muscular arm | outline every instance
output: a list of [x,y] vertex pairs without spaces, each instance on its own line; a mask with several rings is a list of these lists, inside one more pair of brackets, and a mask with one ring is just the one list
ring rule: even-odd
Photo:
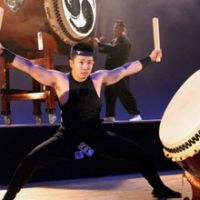
[[135,62],[128,63],[122,66],[112,70],[104,70],[100,71],[100,73],[102,77],[102,84],[105,85],[109,85],[113,84],[117,82],[123,78],[129,75],[130,75],[134,74],[142,70],[142,63],[141,65],[140,61],[133,61]]
[[102,85],[109,85],[113,84],[117,82],[123,78],[129,75],[131,75],[137,73],[143,69],[148,63],[145,61],[150,60],[147,62],[155,62],[158,57],[161,58],[162,56],[162,51],[160,50],[153,50],[149,56],[149,59],[145,59],[138,61],[140,60],[135,61],[125,64],[122,66],[112,70],[102,70],[97,72],[97,75],[100,77]]
[[7,50],[0,44],[0,55],[5,59],[12,64],[12,66],[28,74],[33,78],[42,84],[49,86],[56,87],[57,80],[61,75],[61,73],[57,71],[53,70],[48,70],[41,66],[37,65],[33,63],[29,60],[25,58],[19,56]]
[[34,64],[29,60],[25,58],[21,57],[17,55],[13,61],[11,65],[18,69],[28,74],[33,78],[42,84],[49,86],[55,87],[56,83],[56,75],[60,72],[58,72],[54,70],[48,70],[45,68],[41,66]]

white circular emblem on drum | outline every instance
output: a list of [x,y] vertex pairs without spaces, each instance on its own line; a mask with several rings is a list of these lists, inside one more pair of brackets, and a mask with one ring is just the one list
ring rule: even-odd
[[96,20],[96,1],[94,0],[45,0],[45,8],[47,16],[48,19],[53,30],[58,34],[61,39],[67,43],[72,44],[75,42],[82,40],[89,36],[92,32],[94,28]]

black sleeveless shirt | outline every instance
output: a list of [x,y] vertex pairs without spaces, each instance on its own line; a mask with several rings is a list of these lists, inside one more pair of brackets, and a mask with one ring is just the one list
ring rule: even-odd
[[68,140],[69,139],[71,143],[76,144],[80,142],[86,142],[94,139],[98,137],[101,131],[101,121],[100,117],[101,105],[101,101],[95,90],[91,77],[89,76],[85,81],[81,82],[76,81],[72,76],[71,72],[69,75],[69,96],[68,100],[66,104],[60,106],[61,112],[61,123],[64,128],[64,133]]

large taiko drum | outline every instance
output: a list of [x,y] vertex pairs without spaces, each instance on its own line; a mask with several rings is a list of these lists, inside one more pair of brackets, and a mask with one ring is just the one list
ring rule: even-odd
[[177,162],[185,171],[185,176],[192,186],[193,192],[193,199],[200,199],[200,70],[199,70],[190,76],[178,90],[169,103],[165,111],[161,120],[159,131],[160,139],[162,143],[164,148],[164,152],[165,156],[172,159],[172,161]]
[[57,42],[59,46],[59,50],[62,52],[66,52],[66,48],[75,43],[81,41],[87,41],[93,32],[96,20],[96,0],[14,0],[1,0],[0,5],[4,10],[4,15],[3,19],[2,28],[0,32],[0,41],[8,48],[15,51],[22,50],[34,50],[37,46],[37,32],[44,32],[52,34]]

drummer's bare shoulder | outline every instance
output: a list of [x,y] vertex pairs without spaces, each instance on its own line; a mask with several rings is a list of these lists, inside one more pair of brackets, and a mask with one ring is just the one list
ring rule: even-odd
[[[57,76],[57,80],[55,86],[54,84],[54,88],[56,92],[58,98],[61,103],[63,101],[63,96],[67,96],[66,95],[69,91],[69,73],[64,73],[56,71],[57,75],[55,76]],[[62,100],[60,100],[61,98]]]

